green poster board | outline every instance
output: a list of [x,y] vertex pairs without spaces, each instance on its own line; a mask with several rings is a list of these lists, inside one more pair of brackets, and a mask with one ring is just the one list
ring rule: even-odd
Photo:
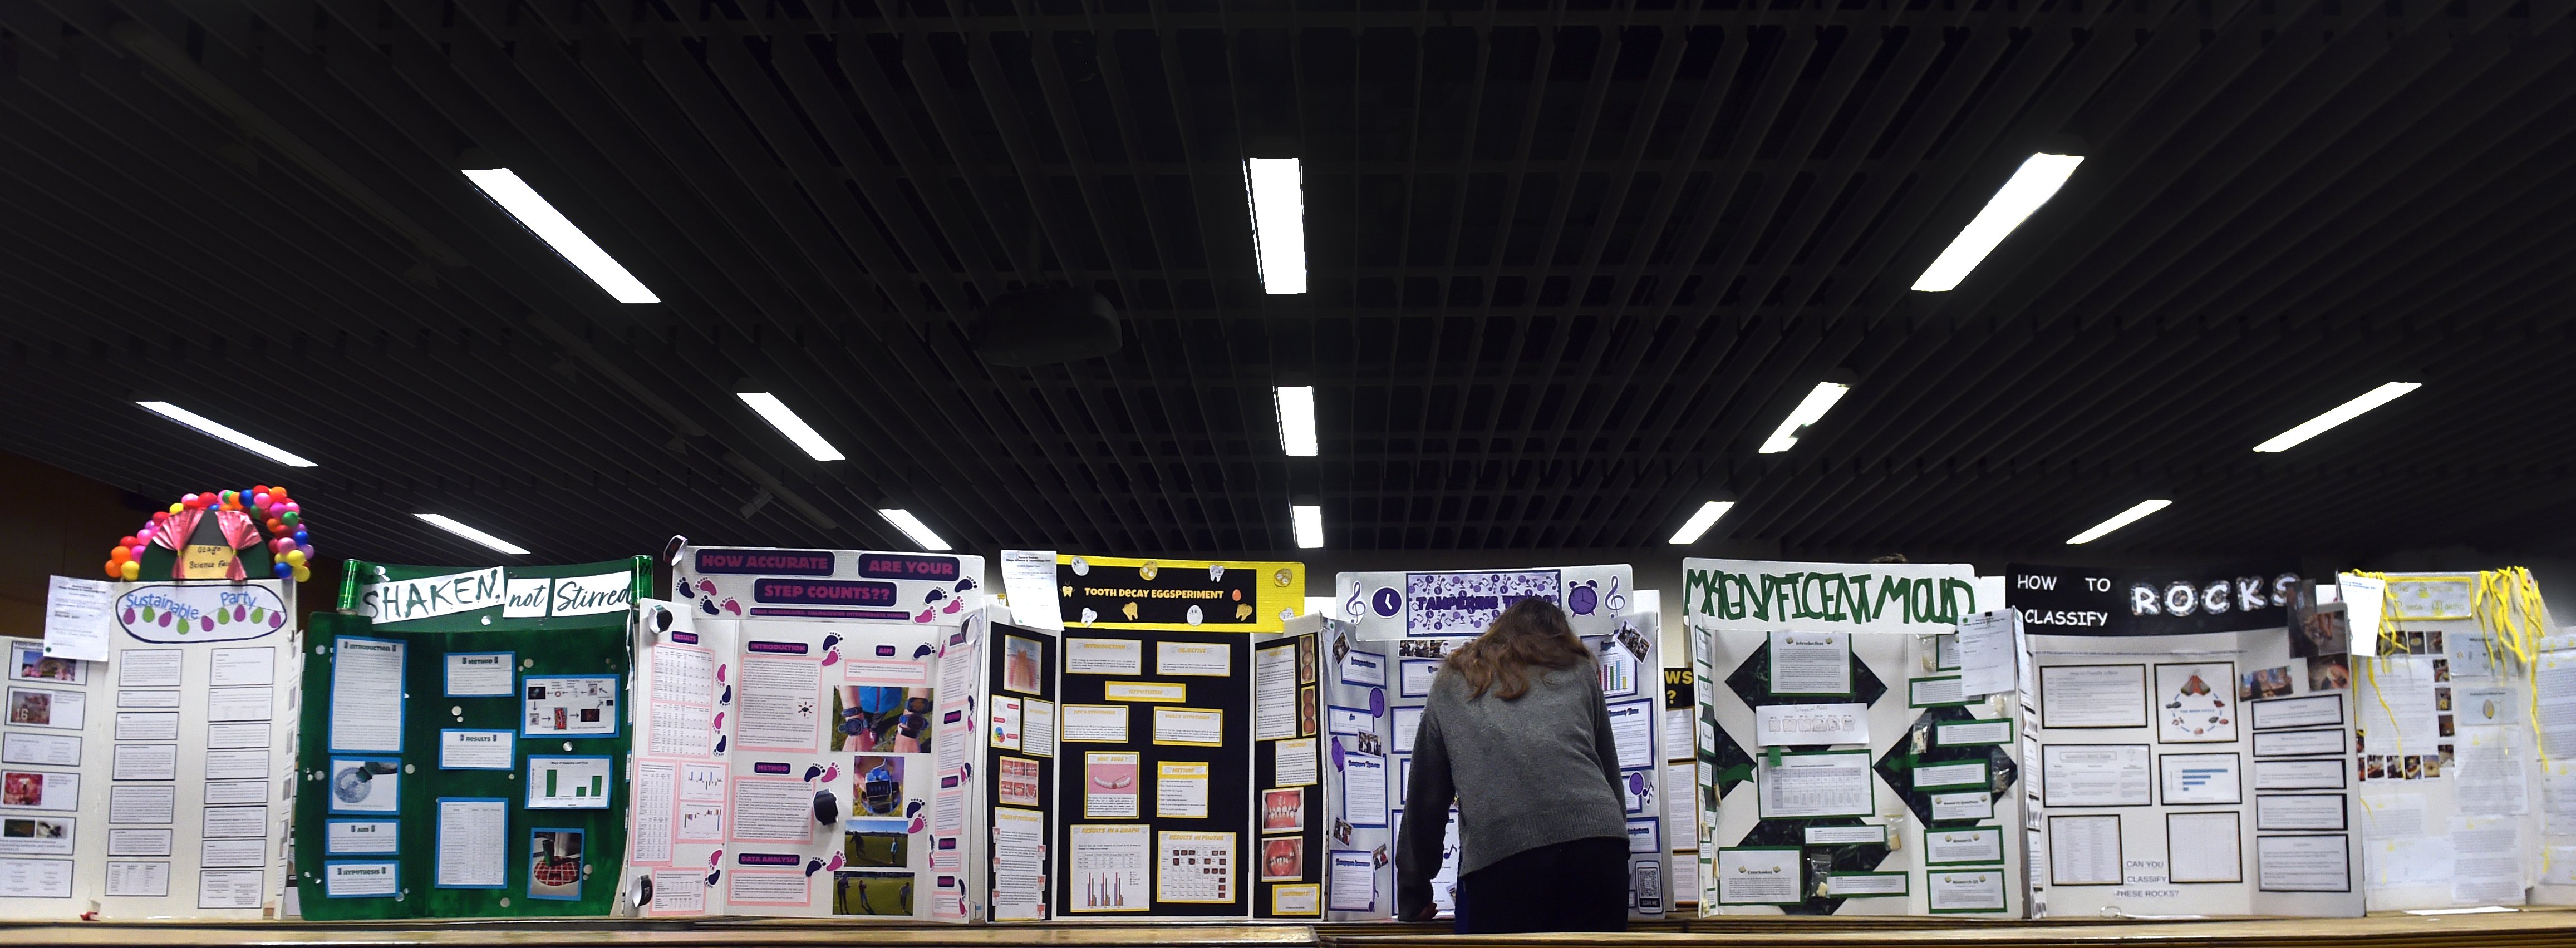
[[[627,714],[632,603],[651,580],[649,560],[638,559],[547,567],[416,567],[349,561],[335,612],[312,615],[298,740],[301,782],[295,797],[294,876],[303,917],[315,920],[606,915],[612,910],[625,846],[626,772],[633,728]],[[344,638],[390,680],[390,657],[399,653],[402,698],[349,696],[351,707],[372,707],[334,732],[335,683]],[[502,818],[500,869],[491,872],[488,846],[457,862],[477,870],[441,880],[442,811],[460,816],[454,825],[485,829]],[[446,731],[458,731],[453,761],[491,769],[441,768]],[[549,800],[582,808],[530,808],[532,790],[555,794]],[[497,732],[508,732],[506,758],[498,754]],[[531,700],[552,685],[552,701]]]

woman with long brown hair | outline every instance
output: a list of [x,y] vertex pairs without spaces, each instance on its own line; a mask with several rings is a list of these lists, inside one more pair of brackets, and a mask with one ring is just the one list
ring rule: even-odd
[[1534,597],[1512,604],[1482,635],[1451,653],[1435,679],[1417,733],[1397,857],[1397,917],[1417,922],[1435,916],[1430,880],[1441,868],[1448,813],[1454,798],[1459,820],[1457,932],[1623,931],[1627,912],[1627,841],[1615,746],[1600,685],[1597,661],[1555,604]]

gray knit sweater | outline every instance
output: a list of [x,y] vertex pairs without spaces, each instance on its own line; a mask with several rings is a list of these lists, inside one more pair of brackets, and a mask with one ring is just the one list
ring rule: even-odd
[[1536,847],[1596,837],[1624,838],[1626,830],[1617,759],[1596,665],[1587,662],[1563,670],[1532,669],[1530,691],[1508,702],[1491,692],[1476,698],[1462,676],[1445,669],[1436,676],[1419,726],[1397,853],[1399,918],[1413,918],[1432,901],[1431,879],[1440,869],[1447,813],[1454,798],[1461,820],[1459,870],[1461,876]]

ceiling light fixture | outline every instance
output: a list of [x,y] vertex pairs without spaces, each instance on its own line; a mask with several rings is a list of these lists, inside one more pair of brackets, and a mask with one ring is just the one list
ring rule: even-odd
[[766,421],[815,459],[823,461],[845,460],[845,455],[770,392],[738,392],[736,396],[753,409]]
[[1246,185],[1258,266],[1265,292],[1272,295],[1300,294],[1307,291],[1307,274],[1302,213],[1302,175],[1300,159],[1246,159]]
[[1673,545],[1688,545],[1696,542],[1735,505],[1735,501],[1708,501],[1692,514],[1668,542]]
[[1807,429],[1823,417],[1849,390],[1850,386],[1833,382],[1820,382],[1792,411],[1758,449],[1756,453],[1767,454],[1785,452],[1794,446]]
[[282,464],[293,467],[315,467],[317,463],[166,401],[136,401],[138,406],[223,441]]
[[508,168],[465,170],[461,173],[487,196],[619,302],[629,304],[657,303],[657,296]]
[[2368,392],[2255,446],[2254,451],[2267,453],[2284,451],[2421,387],[2420,383],[2394,382],[2384,384]]
[[2156,499],[2143,501],[2067,540],[2067,545],[2078,545],[2091,542],[2171,505],[2171,500]]
[[904,533],[918,545],[929,551],[947,551],[952,548],[950,544],[931,530],[926,524],[905,509],[899,508],[879,508],[877,513]]
[[1916,291],[1943,292],[1952,290],[2012,232],[2060,189],[2084,157],[2038,153],[2031,155],[1910,288]]
[[491,549],[509,555],[528,555],[530,551],[477,528],[472,527],[441,514],[421,513],[414,515],[419,519],[432,525]]
[[1311,386],[1274,387],[1276,411],[1281,441],[1285,455],[1299,457],[1316,457],[1319,452],[1315,421],[1313,390]]
[[1324,547],[1323,523],[1320,505],[1298,504],[1291,507],[1293,527],[1297,546],[1302,549],[1315,549]]

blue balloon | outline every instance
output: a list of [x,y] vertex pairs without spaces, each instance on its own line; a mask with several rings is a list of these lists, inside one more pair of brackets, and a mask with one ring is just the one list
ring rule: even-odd
[[303,529],[298,529],[293,532],[293,537],[299,546],[306,545],[309,541],[307,531]]
[[292,565],[282,560],[273,563],[273,571],[279,579],[290,579],[293,575],[293,569]]

